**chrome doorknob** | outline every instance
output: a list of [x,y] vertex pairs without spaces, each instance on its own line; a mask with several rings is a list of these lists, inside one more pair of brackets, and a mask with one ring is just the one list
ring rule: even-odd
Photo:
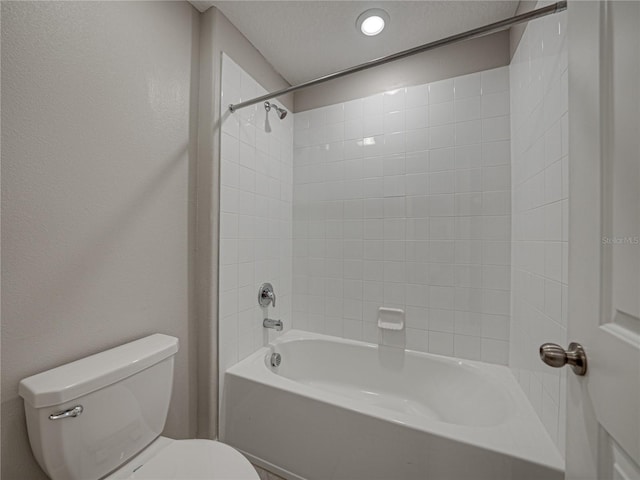
[[559,345],[552,343],[546,343],[540,346],[539,353],[541,360],[548,365],[555,368],[559,368],[569,364],[575,374],[581,376],[585,375],[587,371],[587,361],[586,354],[582,346],[578,343],[572,342],[566,350]]

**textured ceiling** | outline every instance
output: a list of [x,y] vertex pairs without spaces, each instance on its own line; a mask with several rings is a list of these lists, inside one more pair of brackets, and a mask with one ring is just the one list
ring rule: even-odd
[[[474,0],[470,1],[373,1],[205,1],[193,2],[200,11],[214,4],[236,26],[289,83],[295,84],[367,61],[509,17],[515,14],[519,1],[494,1]],[[368,8],[382,8],[390,14],[390,23],[381,34],[375,37],[366,37],[356,30],[355,23],[357,16]]]

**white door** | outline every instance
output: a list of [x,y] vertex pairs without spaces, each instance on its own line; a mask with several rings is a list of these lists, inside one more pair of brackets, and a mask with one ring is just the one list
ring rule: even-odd
[[640,2],[572,1],[568,9],[569,65],[569,137],[570,159],[569,237],[569,315],[568,338],[584,346],[588,363],[587,375],[581,377],[568,373],[566,479],[640,479],[640,99]]

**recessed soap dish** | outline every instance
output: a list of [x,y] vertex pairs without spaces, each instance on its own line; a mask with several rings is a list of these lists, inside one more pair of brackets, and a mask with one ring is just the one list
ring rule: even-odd
[[393,330],[397,331],[404,329],[404,324],[405,314],[404,310],[391,308],[380,307],[378,310],[378,327],[382,329]]

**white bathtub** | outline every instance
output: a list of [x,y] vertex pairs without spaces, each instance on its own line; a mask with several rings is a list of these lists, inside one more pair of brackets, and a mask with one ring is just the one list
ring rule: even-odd
[[[225,375],[221,421],[221,439],[246,454],[252,462],[289,479],[364,479],[541,480],[562,480],[564,462],[507,367],[397,349],[293,330],[228,370]],[[279,367],[270,366],[271,353],[280,353],[282,361]]]

